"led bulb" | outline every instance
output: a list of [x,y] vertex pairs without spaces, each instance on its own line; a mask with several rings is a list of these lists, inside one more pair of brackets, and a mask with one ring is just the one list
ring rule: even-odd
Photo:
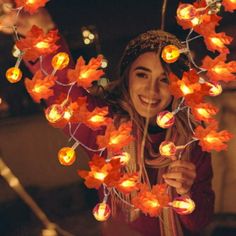
[[162,50],[161,56],[163,60],[167,63],[173,63],[177,61],[180,55],[180,51],[179,48],[174,45],[169,45],[165,46]]
[[101,221],[105,221],[109,218],[111,214],[111,210],[109,206],[109,205],[104,202],[100,203],[99,203],[94,207],[93,212],[93,214],[96,220]]
[[6,76],[7,80],[11,83],[15,83],[21,80],[22,76],[22,74],[21,70],[17,67],[13,67],[9,68],[6,72]]
[[168,141],[164,141],[160,144],[159,149],[159,151],[162,156],[164,156],[168,157],[176,155],[175,154],[177,149],[176,148],[175,144],[172,142]]
[[61,70],[65,68],[69,63],[69,55],[67,53],[61,52],[57,54],[53,57],[52,61],[51,65],[52,63],[53,68],[57,70]]
[[195,207],[195,203],[194,202],[190,197],[186,196],[182,196],[174,199],[169,205],[173,208],[175,212],[181,215],[185,215],[190,214],[194,211]]
[[162,128],[167,128],[171,127],[174,123],[175,122],[175,118],[173,113],[168,111],[164,111],[160,112],[157,116],[156,122],[158,126],[160,126]]
[[60,163],[61,164],[67,166],[71,165],[75,162],[76,158],[75,151],[73,148],[69,147],[64,147],[60,149],[58,153],[58,159]]
[[55,123],[61,120],[62,119],[63,119],[65,111],[64,110],[62,106],[58,104],[54,104],[50,106],[45,110],[45,115],[47,120],[51,123]]
[[196,16],[197,12],[197,10],[193,5],[189,4],[180,4],[177,10],[177,15],[178,19],[183,20],[191,20]]

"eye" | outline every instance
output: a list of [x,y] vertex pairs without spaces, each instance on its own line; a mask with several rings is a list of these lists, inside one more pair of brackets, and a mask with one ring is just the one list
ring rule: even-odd
[[136,75],[137,77],[142,78],[148,78],[148,75],[146,73],[142,72],[137,72]]
[[169,79],[166,77],[164,77],[160,79],[161,82],[169,84]]

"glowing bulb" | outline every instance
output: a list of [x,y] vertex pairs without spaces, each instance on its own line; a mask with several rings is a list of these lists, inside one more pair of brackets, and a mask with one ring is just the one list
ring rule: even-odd
[[224,44],[220,38],[215,37],[211,37],[210,39],[212,43],[219,47],[222,47],[220,48],[224,47]]
[[89,30],[83,30],[82,34],[83,36],[83,37],[87,38],[91,33]]
[[180,85],[180,88],[183,94],[185,95],[192,94],[194,92],[193,89],[187,86],[183,83]]
[[105,119],[105,117],[100,115],[95,115],[93,116],[88,120],[94,123],[101,122],[103,122]]
[[177,61],[180,55],[180,51],[179,48],[174,45],[169,45],[165,46],[162,50],[162,52],[161,56],[164,61],[168,63],[173,63]]
[[6,76],[7,80],[11,83],[15,83],[21,80],[22,76],[22,74],[21,70],[17,67],[13,67],[9,68],[6,72]]
[[158,126],[160,126],[162,128],[167,128],[171,127],[174,123],[175,122],[175,118],[173,113],[168,111],[164,111],[160,112],[157,116],[156,122]]
[[144,202],[144,206],[145,205],[148,207],[152,208],[156,208],[160,206],[160,205],[157,199],[148,199]]
[[69,55],[67,53],[61,52],[57,54],[53,57],[52,61],[51,65],[52,63],[53,68],[57,70],[61,70],[65,68],[69,63]]
[[64,147],[60,149],[58,153],[58,159],[60,163],[61,164],[67,166],[71,165],[75,162],[76,158],[75,151],[73,148],[69,147]]
[[47,120],[51,123],[55,123],[59,121],[63,118],[65,110],[64,112],[64,110],[62,106],[58,104],[54,104],[50,106],[45,110],[45,115]]
[[195,208],[195,204],[193,200],[187,196],[182,196],[180,197],[176,197],[174,201],[170,203],[170,207],[171,205],[173,208],[178,214],[183,215],[191,214],[194,210]]
[[125,152],[123,152],[120,154],[112,157],[111,159],[118,159],[119,157],[121,165],[125,165],[129,162],[130,158],[131,158],[129,153]]
[[210,86],[209,95],[212,96],[217,96],[222,93],[223,90],[221,84],[217,82],[212,83],[212,82],[210,83],[206,83]]
[[136,185],[136,181],[130,180],[126,180],[124,181],[120,184],[120,185],[125,188],[127,188],[132,187]]
[[85,38],[84,41],[85,44],[87,45],[91,43],[91,40],[87,38]]
[[38,42],[35,46],[36,47],[39,49],[44,49],[49,48],[49,43],[48,42],[40,41],[42,42]]
[[94,172],[93,177],[96,179],[103,181],[107,175],[107,173],[105,172]]
[[90,33],[88,36],[88,37],[90,40],[94,40],[95,36],[94,34]]
[[196,110],[197,112],[201,117],[208,118],[211,116],[207,109],[203,108],[197,108]]
[[180,5],[177,10],[177,17],[181,20],[191,20],[196,16],[197,12],[196,8],[193,5],[189,4],[180,4]]
[[109,205],[104,202],[103,203],[99,203],[95,206],[93,210],[93,214],[96,220],[101,221],[105,221],[109,218],[111,214],[111,210],[109,206]]
[[108,66],[108,62],[107,59],[103,58],[102,61],[101,66],[102,68],[106,68]]
[[213,66],[212,71],[213,71],[218,74],[220,74],[229,73],[229,72],[228,68],[227,68],[223,66],[218,65],[214,67]]
[[172,142],[168,141],[164,141],[160,144],[159,148],[160,154],[163,156],[174,156],[176,152],[177,149],[176,148],[175,144]]

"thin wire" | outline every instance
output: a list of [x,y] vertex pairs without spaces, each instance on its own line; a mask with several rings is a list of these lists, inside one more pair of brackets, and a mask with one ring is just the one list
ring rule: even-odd
[[167,0],[163,0],[162,10],[161,19],[161,30],[164,30],[165,26],[165,18],[166,14]]
[[127,205],[133,208],[135,208],[135,206],[131,204],[127,201],[121,198],[119,194],[118,193],[114,187],[113,190],[114,192],[120,200]]

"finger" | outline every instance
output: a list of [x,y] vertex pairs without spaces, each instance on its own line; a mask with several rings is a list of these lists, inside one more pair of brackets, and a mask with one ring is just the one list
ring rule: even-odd
[[173,180],[169,179],[165,179],[165,182],[170,186],[175,188],[177,193],[183,195],[181,194],[185,194],[189,192],[191,188],[191,185],[185,184],[187,183],[183,183]]
[[194,164],[192,162],[188,161],[180,160],[176,160],[178,161],[173,161],[169,166],[169,168],[178,167],[183,167],[188,169],[195,170],[196,168]]
[[173,172],[169,172],[164,174],[163,177],[164,178],[172,179],[181,180],[187,180],[185,181],[189,180],[193,181],[196,177],[196,173],[187,169],[185,169],[185,170]]

